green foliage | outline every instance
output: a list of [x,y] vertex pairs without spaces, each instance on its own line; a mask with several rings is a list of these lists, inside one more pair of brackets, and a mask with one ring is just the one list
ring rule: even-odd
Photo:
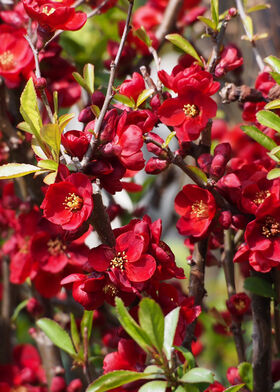
[[211,13],[212,19],[214,23],[215,27],[215,31],[217,29],[219,22],[219,0],[211,0]]
[[210,383],[210,384],[214,382],[214,376],[213,372],[207,369],[198,367],[190,370],[182,377],[180,381],[187,383],[193,384],[194,383]]
[[187,167],[197,176],[206,183],[207,183],[207,177],[205,173],[199,168],[195,166],[188,165]]
[[260,110],[256,115],[257,119],[259,122],[261,124],[269,128],[271,128],[275,130],[279,133],[280,133],[280,118],[277,114],[267,110]]
[[264,59],[264,60],[273,70],[275,72],[279,74],[280,74],[280,59],[274,56],[269,56]]
[[134,31],[134,35],[135,35],[149,47],[153,44],[152,43],[151,40],[146,31],[144,27],[142,25],[141,27]]
[[87,387],[86,392],[105,392],[131,382],[147,378],[149,378],[150,374],[141,373],[131,371],[121,370],[117,370],[101,376],[92,383]]
[[241,126],[241,129],[249,136],[257,142],[268,150],[270,151],[274,148],[278,146],[277,145],[273,140],[258,129],[257,127],[253,126]]
[[78,330],[76,321],[74,316],[72,312],[70,315],[71,324],[70,325],[71,337],[75,348],[78,353],[80,349],[80,347],[81,341],[79,332]]
[[135,108],[135,103],[133,99],[121,94],[115,94],[113,98],[115,100],[122,103],[123,104],[129,107],[134,108]]
[[194,48],[190,43],[189,41],[188,41],[180,35],[178,34],[170,34],[165,37],[165,38],[173,44],[178,47],[186,53],[188,54],[198,61],[198,62],[203,68],[203,63],[200,57]]
[[275,292],[273,288],[272,289],[272,284],[263,278],[259,277],[249,277],[245,279],[244,284],[244,289],[249,291],[257,295],[270,298],[274,298],[275,296]]
[[56,346],[65,351],[71,356],[74,358],[76,357],[76,352],[69,336],[67,333],[59,324],[52,320],[48,318],[42,318],[38,320],[37,320],[36,324],[49,338]]
[[266,104],[265,107],[266,110],[270,110],[279,109],[280,107],[280,99],[275,99],[277,100],[274,100]]
[[280,177],[280,168],[275,168],[273,169],[272,169],[268,172],[267,177],[268,180],[273,180],[279,177]]
[[83,69],[83,76],[82,76],[77,72],[73,72],[73,74],[72,74],[75,79],[80,85],[82,87],[88,92],[88,94],[92,95],[94,91],[94,65],[89,63],[85,65]]
[[154,93],[154,89],[146,89],[142,91],[140,95],[139,95],[137,99],[136,106],[137,108],[143,103]]
[[0,168],[0,180],[3,179],[8,179],[20,177],[33,173],[40,171],[41,169],[36,166],[28,164],[12,163],[7,163],[9,164],[1,165]]
[[171,358],[172,350],[174,338],[178,322],[180,309],[181,308],[177,307],[167,314],[164,319],[164,349],[166,357],[169,361]]
[[152,381],[145,384],[137,391],[139,392],[163,392],[166,390],[167,386],[167,381],[163,381],[157,380],[156,381]]
[[28,302],[28,299],[27,299],[25,300],[24,300],[18,304],[13,313],[11,317],[11,321],[14,322],[17,318],[21,310],[23,310],[26,306]]
[[231,386],[225,390],[223,391],[226,392],[237,392],[246,384],[239,384],[237,385]]
[[243,362],[238,365],[238,372],[242,380],[246,385],[249,389],[251,392],[253,389],[253,371],[252,366],[250,363],[246,362]]
[[87,329],[87,337],[89,342],[91,335],[92,331],[93,317],[93,311],[90,311],[84,310],[83,319],[82,317],[81,326],[81,334],[83,337],[84,333],[86,327]]

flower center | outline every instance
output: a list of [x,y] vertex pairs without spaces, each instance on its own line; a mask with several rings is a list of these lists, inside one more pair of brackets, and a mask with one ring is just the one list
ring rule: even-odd
[[194,202],[191,207],[191,215],[192,217],[201,218],[207,218],[208,216],[208,207],[206,203],[202,200],[200,200]]
[[267,197],[271,196],[271,194],[269,190],[262,190],[258,192],[255,195],[255,199],[252,201],[257,205],[258,205],[262,204]]
[[280,223],[273,217],[269,216],[265,218],[265,221],[262,227],[262,234],[267,238],[278,236],[280,233]]
[[116,256],[116,257],[113,258],[110,263],[110,267],[113,269],[115,268],[119,268],[122,272],[124,269],[124,265],[127,261],[127,256],[125,252],[125,251],[121,252],[118,252]]
[[55,240],[50,239],[47,243],[48,251],[52,256],[56,256],[64,252],[66,248],[66,246],[60,239],[56,238]]
[[191,118],[195,117],[199,114],[199,110],[197,106],[193,104],[186,104],[185,106],[184,104],[183,110],[186,116],[187,117],[191,117]]
[[234,308],[235,306],[236,310],[241,311],[245,309],[246,307],[246,306],[245,302],[241,300],[242,301],[235,302],[234,304]]
[[109,295],[113,297],[117,295],[118,293],[118,289],[114,286],[110,284],[106,284],[108,285],[105,285],[103,289],[104,293]]
[[41,12],[48,16],[52,14],[56,11],[56,9],[52,7],[53,8],[49,8],[49,6],[44,6],[41,10]]
[[63,204],[65,207],[65,209],[69,209],[72,211],[77,211],[81,209],[83,205],[83,199],[74,193],[69,193],[65,199],[64,203]]
[[14,57],[13,52],[12,54],[10,50],[8,50],[4,52],[0,55],[0,64],[3,70],[7,71],[8,70],[12,69],[14,65]]

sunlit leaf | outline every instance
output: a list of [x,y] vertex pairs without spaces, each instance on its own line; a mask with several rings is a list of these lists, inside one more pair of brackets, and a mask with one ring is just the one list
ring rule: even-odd
[[90,311],[84,310],[83,319],[82,317],[81,326],[81,334],[84,335],[84,329],[87,328],[87,332],[88,342],[90,339],[92,331],[93,317],[93,311]]
[[195,166],[188,165],[187,167],[196,175],[206,183],[207,183],[207,178],[204,172],[199,168]]
[[89,63],[85,65],[83,69],[83,78],[85,82],[87,92],[92,95],[94,92],[94,65]]
[[139,392],[163,392],[166,390],[167,386],[167,381],[163,381],[158,380],[154,381],[151,381],[143,385],[138,391]]
[[228,388],[223,391],[225,392],[237,392],[246,384],[239,384],[237,385],[231,386]]
[[164,349],[167,359],[170,360],[171,358],[172,348],[175,334],[178,322],[180,309],[181,308],[177,307],[167,314],[164,319]]
[[244,21],[246,28],[248,32],[249,38],[251,41],[253,38],[253,25],[252,18],[250,16],[246,15],[246,17]]
[[280,74],[280,59],[276,57],[271,55],[271,56],[266,57],[264,60],[272,69],[274,71]]
[[278,146],[277,145],[273,140],[258,129],[257,127],[253,126],[241,126],[241,129],[249,136],[254,140],[256,141],[268,150],[270,151],[274,148]]
[[75,114],[73,113],[66,113],[68,114],[61,115],[58,120],[58,124],[61,131],[65,130],[64,129],[68,124],[75,116]]
[[123,104],[129,107],[133,108],[135,107],[135,103],[133,99],[121,94],[115,94],[113,98],[115,100],[122,103]]
[[61,131],[58,124],[47,124],[42,127],[40,131],[41,137],[45,143],[47,143],[51,148],[54,153],[54,159],[58,159],[60,149],[61,135]]
[[260,110],[256,115],[258,122],[263,125],[269,128],[271,128],[275,130],[279,133],[280,133],[280,118],[277,114],[267,110]]
[[20,177],[42,170],[38,167],[33,165],[28,164],[12,163],[7,163],[9,164],[1,165],[0,168],[0,179],[8,179]]
[[27,122],[23,121],[25,122],[20,122],[17,126],[17,128],[21,130],[22,131],[32,134],[33,134],[33,132],[30,126]]
[[246,13],[250,13],[262,10],[271,8],[271,5],[269,4],[261,4],[254,6],[249,8],[249,9],[246,10]]
[[164,317],[161,309],[159,305],[153,300],[149,298],[143,298],[140,302],[138,315],[141,328],[145,331],[149,338],[152,344],[156,347],[160,353],[163,347],[164,335]]
[[253,389],[253,371],[252,366],[250,363],[246,362],[243,362],[238,365],[238,373],[241,379],[252,392]]
[[277,100],[274,100],[266,104],[264,108],[267,110],[271,110],[278,109],[280,108],[280,99],[275,99]]
[[214,373],[208,369],[202,368],[197,367],[190,370],[181,378],[181,381],[187,383],[210,383],[210,384],[214,382]]
[[154,89],[147,89],[143,90],[139,96],[138,96],[136,104],[136,107],[138,107],[147,99],[154,93]]
[[58,162],[51,160],[41,160],[38,162],[38,166],[44,169],[50,170],[53,171],[57,171],[58,167]]
[[196,51],[189,41],[188,41],[180,35],[178,34],[170,34],[165,37],[165,38],[171,42],[173,44],[178,47],[186,53],[188,54],[197,60],[199,64],[203,67],[203,63],[201,59]]
[[203,16],[198,16],[197,19],[198,19],[209,27],[213,30],[217,29],[216,28],[216,26],[214,22],[210,19]]
[[280,168],[276,168],[272,169],[268,172],[267,177],[268,180],[273,180],[280,177]]
[[211,13],[212,19],[215,24],[215,28],[217,28],[219,21],[219,0],[211,0]]
[[152,45],[152,42],[145,29],[142,25],[141,27],[134,31],[134,35],[135,35],[149,47]]

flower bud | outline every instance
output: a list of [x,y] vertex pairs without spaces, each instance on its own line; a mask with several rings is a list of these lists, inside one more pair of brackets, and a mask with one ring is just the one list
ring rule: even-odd
[[230,227],[232,218],[232,215],[230,211],[222,211],[219,218],[219,222],[223,229],[228,229]]
[[168,162],[165,160],[161,160],[157,158],[151,157],[148,161],[145,168],[146,173],[151,174],[158,174],[160,173],[168,167]]
[[231,158],[231,152],[232,152],[230,143],[221,143],[217,145],[214,150],[214,156],[219,155],[223,155],[227,161]]
[[226,166],[227,162],[226,158],[223,155],[219,154],[217,155],[215,155],[212,161],[210,169],[210,175],[216,179],[218,179],[222,177],[225,171]]
[[228,380],[231,385],[235,385],[239,384],[243,382],[238,372],[238,368],[234,367],[229,367],[226,375]]
[[47,82],[45,78],[41,77],[42,78],[38,78],[36,79],[34,84],[36,89],[45,89],[47,85]]
[[197,161],[200,168],[207,174],[208,174],[210,169],[213,158],[210,154],[205,153],[200,155]]
[[92,111],[90,106],[85,107],[87,108],[82,109],[80,113],[79,112],[78,120],[83,123],[87,123],[94,120],[95,118],[95,116],[93,112]]
[[79,379],[75,379],[71,381],[67,388],[67,392],[82,392],[82,386],[83,388],[82,381]]
[[66,383],[63,377],[59,376],[54,376],[51,383],[50,390],[52,392],[65,392],[67,387]]
[[92,105],[96,105],[97,106],[101,109],[103,105],[105,98],[104,94],[100,91],[95,91],[92,95],[91,99],[92,103]]
[[28,312],[34,317],[37,317],[41,315],[44,311],[44,309],[42,305],[36,298],[33,297],[29,299],[26,307]]

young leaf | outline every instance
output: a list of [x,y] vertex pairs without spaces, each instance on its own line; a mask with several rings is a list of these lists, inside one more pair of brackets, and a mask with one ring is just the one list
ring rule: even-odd
[[162,351],[164,339],[164,317],[161,309],[159,305],[153,300],[149,298],[145,298],[141,300],[139,307],[139,311],[138,315],[141,328],[145,331],[153,345],[153,346],[157,348],[158,352]]
[[149,47],[152,45],[152,42],[145,29],[142,25],[141,27],[134,31],[134,35],[135,35]]
[[87,387],[86,392],[105,392],[131,382],[147,378],[151,375],[150,374],[140,373],[131,371],[123,370],[118,370],[105,374],[98,378],[92,383]]
[[1,165],[0,168],[0,180],[3,179],[8,179],[20,177],[42,170],[38,167],[33,165],[28,164],[12,163],[7,163],[9,164]]
[[117,297],[115,303],[116,301],[116,308],[118,316],[118,319],[124,329],[131,337],[144,351],[149,352],[148,347],[152,345],[151,341],[145,331],[141,328],[140,327],[130,315],[126,308],[125,307],[123,301],[119,298]]
[[279,133],[280,133],[280,118],[277,114],[267,110],[260,110],[256,115],[258,121],[263,125],[269,128],[271,128],[275,130]]
[[72,74],[74,78],[80,86],[86,90],[87,92],[87,85],[85,81],[81,75],[77,72],[73,72]]
[[205,382],[206,383],[210,383],[210,384],[214,382],[214,376],[213,372],[207,369],[198,367],[190,370],[182,377],[180,381],[187,383],[201,383]]
[[271,5],[269,4],[261,4],[254,6],[246,10],[246,13],[250,13],[255,12],[257,11],[271,8]]
[[276,72],[270,72],[270,74],[275,81],[276,83],[280,85],[280,74]]
[[264,60],[273,70],[274,71],[278,73],[279,75],[280,71],[280,59],[274,56],[269,56],[264,59]]
[[17,318],[21,310],[23,310],[26,306],[28,302],[28,299],[26,299],[19,303],[15,309],[11,318],[11,321],[14,322]]
[[170,360],[171,358],[172,348],[175,334],[178,322],[180,309],[181,308],[177,307],[167,314],[164,319],[164,349],[167,359]]
[[71,334],[72,340],[74,344],[76,351],[79,352],[80,348],[80,335],[77,326],[75,318],[73,314],[73,313],[70,314],[71,324],[70,328],[71,330]]
[[23,121],[24,122],[20,122],[17,126],[17,128],[21,130],[22,131],[32,134],[33,134],[33,132],[30,126],[27,122]]
[[65,351],[73,357],[77,356],[76,355],[76,352],[74,348],[71,340],[68,334],[67,333],[59,324],[52,320],[48,318],[42,318],[38,320],[37,320],[36,324],[49,338],[53,343],[61,349]]
[[58,167],[58,162],[51,160],[41,160],[38,162],[38,166],[44,169],[50,170],[53,171],[57,171]]
[[31,147],[36,155],[39,157],[44,160],[48,159],[48,157],[43,149],[41,145],[38,141],[38,139],[36,139],[33,135],[31,142]]
[[61,131],[58,124],[46,124],[41,128],[40,133],[43,141],[48,144],[51,148],[53,152],[53,159],[58,160],[60,149],[61,135]]
[[207,178],[204,172],[199,168],[195,166],[188,165],[187,167],[195,174],[199,177],[206,183],[207,183]]
[[273,169],[272,169],[268,172],[267,177],[268,180],[272,180],[277,178],[280,177],[280,168],[275,168]]
[[199,64],[203,67],[203,63],[201,59],[196,51],[189,41],[188,41],[180,35],[178,34],[170,34],[165,37],[165,38],[171,42],[173,44],[178,47],[186,53],[188,54],[197,60]]
[[252,18],[250,16],[246,15],[246,17],[244,21],[245,23],[246,29],[248,32],[248,36],[250,37],[248,37],[250,41],[253,39],[253,25]]
[[257,295],[270,298],[274,298],[275,297],[275,293],[272,287],[272,284],[270,283],[266,280],[260,277],[249,277],[245,279],[244,284],[244,289],[249,291]]
[[68,114],[61,115],[58,120],[58,124],[61,132],[63,131],[66,126],[75,116],[75,114],[73,113],[66,113]]
[[212,20],[213,20],[215,24],[215,28],[216,30],[219,22],[219,0],[211,0],[211,12]]
[[20,106],[20,112],[26,123],[28,123],[33,134],[40,140],[40,136],[39,133],[42,126],[43,125],[38,106],[37,97],[32,78],[30,78],[27,83],[21,95],[20,100],[21,105]]
[[86,89],[91,96],[94,92],[94,65],[89,63],[85,65],[83,69],[83,76],[86,87]]
[[246,362],[243,362],[238,365],[238,371],[240,378],[244,381],[246,385],[250,390],[251,392],[253,389],[253,371],[252,366],[250,363]]
[[195,359],[192,353],[184,347],[182,346],[174,346],[176,349],[182,353],[184,357],[186,362],[187,362],[189,370],[190,369],[195,368],[196,363],[195,360]]
[[274,148],[278,146],[277,145],[273,140],[258,129],[257,127],[253,126],[241,126],[241,129],[249,136],[268,150],[270,151]]
[[152,381],[145,384],[137,391],[139,392],[163,392],[166,390],[167,386],[167,381],[166,381],[154,380],[156,381]]
[[209,27],[213,30],[217,29],[216,28],[215,23],[210,19],[202,16],[198,16],[197,19],[198,19]]
[[133,99],[121,94],[115,94],[113,98],[115,100],[122,103],[123,104],[129,107],[133,108],[135,107],[135,103]]
[[88,340],[89,342],[91,335],[92,331],[93,317],[93,311],[90,311],[84,310],[83,319],[82,317],[81,326],[81,333],[82,337],[84,334],[84,330],[85,326],[87,328]]
[[275,99],[277,100],[274,100],[270,102],[265,105],[264,109],[269,110],[279,109],[280,107],[280,99]]
[[136,107],[138,107],[148,98],[154,93],[154,89],[147,89],[143,90],[141,94],[138,96],[136,104]]
[[228,388],[223,391],[225,392],[237,392],[243,387],[244,387],[245,384],[239,384],[237,385],[231,386]]
[[59,92],[55,91],[54,90],[53,95],[54,111],[54,116],[56,122],[58,115],[58,93]]

